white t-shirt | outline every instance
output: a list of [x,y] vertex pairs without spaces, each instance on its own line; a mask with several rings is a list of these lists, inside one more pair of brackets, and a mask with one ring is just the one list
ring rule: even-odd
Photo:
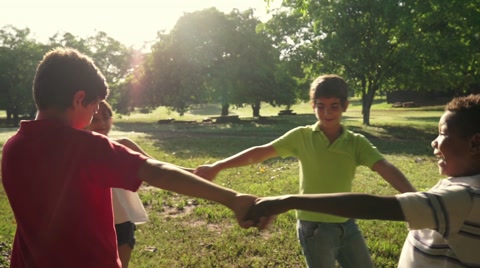
[[403,247],[399,261],[398,268],[429,267],[480,267],[480,174],[476,176],[451,178],[440,180],[438,184],[426,192],[403,193],[396,196],[401,206],[410,230]]
[[148,219],[147,214],[141,200],[136,192],[129,191],[124,189],[116,188],[112,188],[112,201],[114,214],[115,224],[117,224],[125,222],[130,221],[136,224],[140,224],[145,223]]

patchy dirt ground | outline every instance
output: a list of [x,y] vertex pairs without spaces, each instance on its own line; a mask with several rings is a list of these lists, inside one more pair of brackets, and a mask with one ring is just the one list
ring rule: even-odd
[[5,268],[9,267],[11,251],[11,245],[7,244],[3,242],[0,242],[0,268]]

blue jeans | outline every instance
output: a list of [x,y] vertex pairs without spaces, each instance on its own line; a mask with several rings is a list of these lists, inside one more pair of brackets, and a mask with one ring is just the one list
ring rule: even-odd
[[334,223],[312,222],[299,220],[297,223],[297,232],[308,267],[313,268],[334,268],[337,260],[342,268],[368,268],[373,266],[369,251],[357,225],[353,219],[351,219],[343,223]]

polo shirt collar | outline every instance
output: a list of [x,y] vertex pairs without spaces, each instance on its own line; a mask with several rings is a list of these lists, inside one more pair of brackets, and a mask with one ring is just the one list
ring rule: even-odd
[[47,119],[43,119],[41,120],[22,120],[20,123],[20,127],[18,131],[18,132],[23,133],[31,133],[47,131],[58,131],[61,129],[67,128],[71,128],[63,123],[63,122],[56,120]]
[[312,132],[316,132],[320,134],[321,139],[327,144],[330,144],[327,146],[332,146],[335,144],[348,140],[351,136],[349,133],[348,129],[342,124],[341,123],[342,132],[340,136],[332,143],[331,144],[323,131],[321,131],[319,122],[316,122],[315,124],[311,126],[312,128]]
[[[312,127],[312,131],[317,132],[321,132],[323,133],[320,128],[320,123],[318,120],[316,123],[311,126]],[[342,125],[341,123],[342,133],[339,137],[340,138],[344,138],[347,134],[348,130],[343,123]]]

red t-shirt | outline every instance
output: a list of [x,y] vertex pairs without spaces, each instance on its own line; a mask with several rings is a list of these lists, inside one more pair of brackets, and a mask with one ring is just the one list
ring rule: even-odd
[[2,160],[2,181],[16,219],[17,227],[12,253],[11,267],[121,267],[117,252],[117,247],[112,208],[111,187],[121,188],[136,191],[142,183],[137,176],[138,170],[147,158],[99,134],[74,129],[54,120],[22,121],[19,131],[4,144]]

